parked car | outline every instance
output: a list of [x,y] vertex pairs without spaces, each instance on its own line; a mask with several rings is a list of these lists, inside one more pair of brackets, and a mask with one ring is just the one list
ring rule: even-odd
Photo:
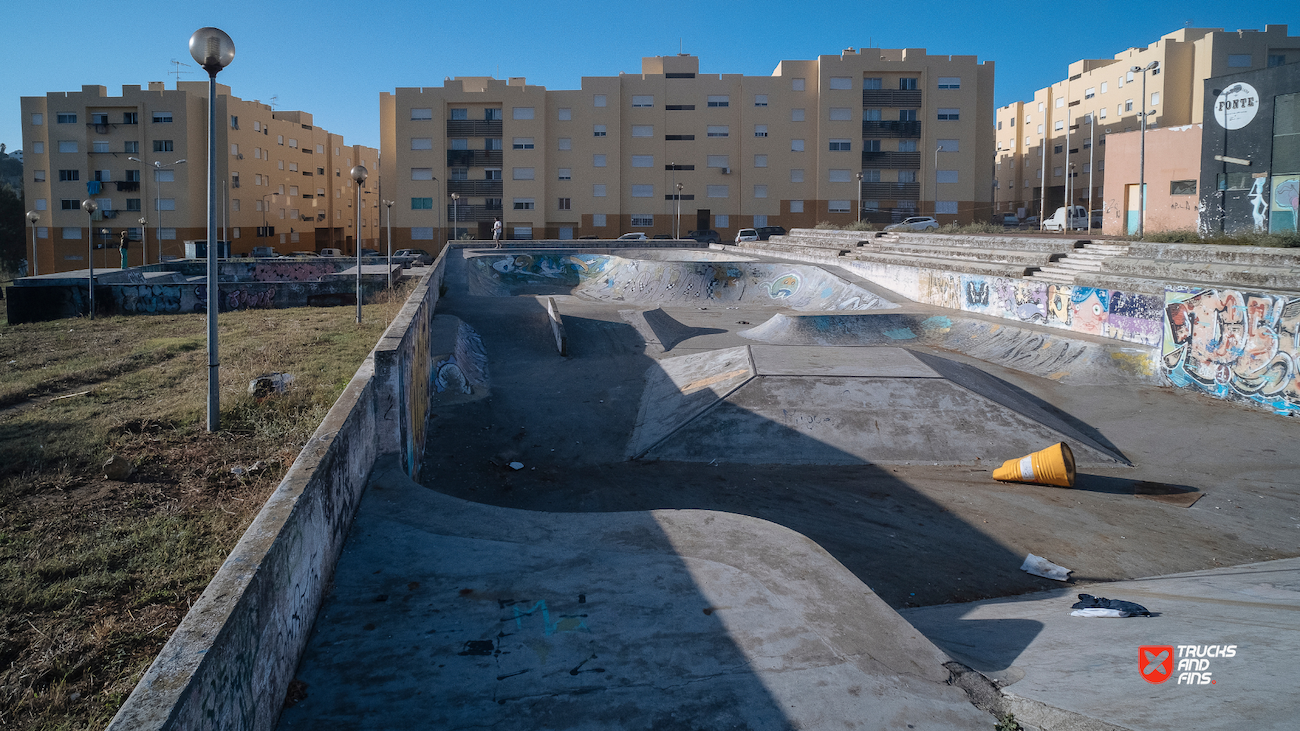
[[1068,230],[1076,230],[1087,229],[1089,225],[1089,217],[1086,209],[1082,206],[1075,205],[1067,207],[1058,207],[1054,213],[1048,219],[1043,222],[1042,227],[1043,231],[1051,231],[1062,232]]
[[648,238],[644,232],[633,232],[621,235],[617,240],[646,240]]
[[381,255],[380,251],[368,248],[363,248],[359,250],[362,257],[376,257]]
[[401,249],[393,253],[395,257],[413,257],[413,263],[423,265],[428,265],[432,263],[433,257],[426,250],[418,248],[411,248],[407,249]]
[[1029,216],[1020,222],[1020,228],[1023,229],[1037,230],[1039,227],[1039,216]]
[[904,232],[926,231],[937,230],[939,227],[937,220],[932,217],[923,216],[905,218],[902,222],[885,227],[885,231],[889,232],[893,231]]
[[1002,216],[1001,224],[1005,227],[1018,227],[1021,223],[1019,218],[1015,214],[1007,213]]
[[314,251],[295,251],[283,256],[298,257],[315,257],[319,255]]
[[343,252],[337,248],[324,248],[320,250],[319,255],[323,257],[339,257],[343,256]]
[[735,239],[736,244],[747,241],[756,241],[760,240],[759,235],[757,230],[752,228],[742,228],[738,230]]
[[782,236],[786,235],[787,230],[780,226],[764,226],[756,229],[758,233],[760,242],[769,240],[771,236],[777,235]]
[[692,230],[687,233],[686,238],[693,239],[700,243],[706,243],[717,244],[722,242],[716,230]]
[[673,237],[669,234],[656,234],[651,238],[658,240],[671,240]]
[[1098,209],[1091,211],[1090,224],[1091,228],[1102,228],[1103,224],[1103,210]]

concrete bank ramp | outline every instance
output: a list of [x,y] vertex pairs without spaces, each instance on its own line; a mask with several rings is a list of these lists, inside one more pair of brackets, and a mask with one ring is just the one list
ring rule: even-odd
[[649,368],[638,417],[627,451],[629,457],[672,461],[765,464],[928,464],[994,466],[1064,440],[1082,466],[1125,466],[1128,460],[1090,429],[1051,412],[1036,398],[971,366],[924,353],[897,348],[789,348],[755,345],[664,359]]
[[1068,333],[1056,333],[960,316],[931,316],[899,313],[793,315],[778,313],[762,324],[738,333],[741,337],[772,345],[831,346],[925,345],[960,352],[985,361],[1071,385],[1161,385],[1165,383],[1157,365],[1157,352],[1153,348],[1118,341],[1081,337]]
[[742,261],[652,261],[602,254],[536,252],[527,254],[484,254],[467,259],[467,277],[471,296],[510,296],[548,294],[571,294],[588,300],[653,305],[692,306],[758,305],[812,311],[892,309],[899,306],[818,267],[809,265]]
[[821,547],[798,533],[756,518],[701,510],[570,514],[513,510],[467,502],[418,486],[396,470],[373,474],[296,675],[306,696],[281,715],[280,729],[772,729],[990,729],[994,721],[948,681],[944,655]]

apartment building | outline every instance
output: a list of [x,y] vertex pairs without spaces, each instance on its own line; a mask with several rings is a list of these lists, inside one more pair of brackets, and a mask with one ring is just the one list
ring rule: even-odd
[[[996,213],[1016,213],[1022,217],[1039,215],[1041,209],[1049,215],[1068,198],[1074,204],[1103,209],[1106,134],[1139,130],[1144,108],[1148,113],[1148,129],[1203,123],[1204,81],[1212,77],[1300,61],[1300,37],[1288,35],[1287,25],[1267,25],[1263,31],[1184,28],[1165,35],[1145,48],[1129,48],[1108,59],[1082,59],[1068,66],[1067,78],[1035,92],[1031,101],[1016,102],[996,110]],[[1156,61],[1157,66],[1145,74],[1130,69],[1144,69]]]
[[386,161],[385,198],[393,198],[394,245],[431,246],[450,237],[489,238],[493,221],[501,219],[507,239],[613,237],[632,231],[661,236],[708,228],[730,240],[742,226],[812,226],[821,220],[847,224],[861,217],[883,223],[918,214],[937,214],[941,221],[969,221],[990,215],[993,64],[968,56],[928,55],[924,49],[861,49],[809,60],[782,61],[769,77],[700,73],[698,56],[644,57],[640,74],[582,78],[580,90],[550,90],[518,78],[457,77],[439,87],[403,88],[381,95],[381,147]]
[[[36,272],[49,273],[85,268],[91,245],[97,248],[95,266],[117,266],[120,262],[117,249],[122,231],[130,238],[129,264],[136,265],[184,255],[184,241],[207,239],[207,82],[181,82],[172,90],[162,82],[123,86],[121,96],[111,97],[104,86],[86,85],[78,92],[56,92],[21,99],[27,203],[38,215]],[[343,137],[316,126],[307,112],[275,110],[268,105],[231,96],[229,87],[218,85],[216,143],[221,227],[234,255],[250,254],[255,247],[273,247],[278,253],[334,247],[354,252],[358,229],[355,188],[348,170],[359,161],[372,174],[363,192],[359,232],[364,245],[377,245],[379,213],[375,182],[379,159],[377,149],[345,144]],[[99,210],[89,218],[80,207],[87,198],[95,200]]]

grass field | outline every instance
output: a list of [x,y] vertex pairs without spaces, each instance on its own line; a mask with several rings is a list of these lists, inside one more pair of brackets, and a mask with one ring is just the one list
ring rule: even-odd
[[[362,326],[355,323],[355,307],[244,311],[220,315],[221,431],[206,433],[207,364],[205,318],[201,315],[80,319],[0,327],[0,729],[101,729],[110,719],[219,566],[401,306],[409,286],[383,302],[365,306]],[[275,370],[295,375],[288,392],[259,400],[248,395],[249,380]],[[102,466],[114,454],[134,465],[134,475],[122,483],[105,478]]]

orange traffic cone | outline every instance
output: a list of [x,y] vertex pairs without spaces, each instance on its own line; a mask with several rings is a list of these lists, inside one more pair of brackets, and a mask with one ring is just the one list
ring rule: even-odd
[[1001,481],[1043,484],[1064,487],[1073,487],[1075,479],[1075,461],[1071,450],[1067,444],[1061,442],[1019,459],[1009,460],[993,472],[993,479]]

